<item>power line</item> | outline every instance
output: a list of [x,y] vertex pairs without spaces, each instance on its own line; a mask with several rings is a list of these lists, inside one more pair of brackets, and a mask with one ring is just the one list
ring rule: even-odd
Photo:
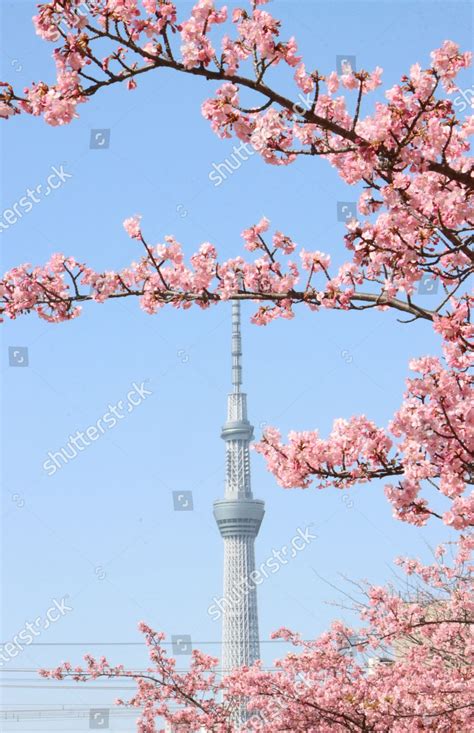
[[[89,688],[92,690],[123,690],[136,691],[136,686],[118,686],[110,685],[110,686],[99,685]],[[35,689],[43,691],[44,693],[45,689],[42,685],[25,685],[7,684],[2,686],[3,689]],[[78,685],[51,685],[46,689],[79,690],[83,691],[83,688]]]
[[[5,672],[25,674],[35,674],[35,681],[39,678],[38,668],[31,668],[33,669],[14,670],[16,669],[4,670],[0,670]],[[130,669],[129,672],[133,674],[147,674],[150,670],[141,669],[143,670]],[[178,672],[186,672],[190,670],[187,668],[176,668],[175,671]],[[10,680],[7,678],[3,678],[0,683],[11,681],[19,681],[14,679]],[[24,682],[28,680],[23,679]],[[46,677],[42,679],[47,679]]]
[[[20,680],[13,678],[7,678],[0,681],[0,688],[7,688],[11,687],[22,688],[30,687],[24,683],[36,683],[35,688],[45,690],[53,688],[48,684],[54,680],[51,678],[43,678],[38,675],[30,678],[24,678]],[[102,680],[109,679],[110,681],[115,680],[121,677],[127,679],[132,675],[140,676],[141,675],[148,675],[159,674],[159,670],[147,669],[129,669],[128,674],[118,674]],[[1,670],[4,671],[9,671],[13,673],[32,674],[36,673],[37,669],[23,669],[15,670]],[[95,685],[93,680],[87,680],[90,689],[114,689],[112,685],[104,688],[100,688]],[[63,685],[58,685],[57,689],[80,689],[78,683],[69,687]],[[278,668],[271,666],[262,666],[261,669],[266,672],[277,671]],[[181,673],[189,672],[189,668],[176,668],[174,672]],[[221,677],[221,672],[218,668],[216,671],[209,670],[214,674]],[[136,689],[134,687],[126,689]]]
[[[38,647],[42,646],[46,647],[63,646],[138,646],[143,647],[145,646],[144,642],[75,642],[35,642],[27,646],[30,647]],[[191,640],[193,645],[222,645],[226,643],[221,640],[215,641],[197,641]],[[266,639],[258,641],[261,644],[286,644],[291,643],[284,640],[276,639]],[[168,641],[162,641],[159,646],[173,646],[178,642]],[[0,646],[5,646],[6,643],[12,643],[10,642],[0,642]]]

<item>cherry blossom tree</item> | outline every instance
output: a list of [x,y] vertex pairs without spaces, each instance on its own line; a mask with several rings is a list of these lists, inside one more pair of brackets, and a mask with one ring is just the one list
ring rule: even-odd
[[[432,517],[465,534],[474,521],[473,493],[474,417],[471,374],[474,330],[470,317],[473,297],[468,290],[474,262],[473,163],[467,138],[474,130],[474,115],[459,120],[450,101],[459,74],[472,60],[451,40],[432,52],[427,68],[417,63],[370,108],[370,96],[382,83],[382,71],[321,71],[299,57],[295,39],[282,40],[280,22],[263,8],[267,0],[254,0],[230,15],[211,0],[198,0],[188,16],[166,0],[54,0],[41,4],[34,20],[37,33],[55,46],[56,82],[37,82],[20,93],[8,83],[1,84],[0,117],[10,120],[20,113],[41,116],[50,126],[72,123],[82,105],[112,85],[123,84],[133,92],[142,74],[172,71],[220,83],[214,95],[202,104],[202,113],[220,138],[238,137],[271,165],[290,165],[301,155],[324,158],[347,184],[360,188],[357,216],[348,222],[344,243],[348,260],[335,269],[327,253],[300,248],[287,233],[272,229],[266,218],[243,231],[245,252],[222,262],[214,245],[205,241],[187,263],[180,243],[169,235],[159,244],[151,243],[137,214],[124,221],[125,230],[143,254],[122,271],[99,272],[73,257],[55,253],[44,265],[22,264],[8,271],[0,282],[1,311],[8,319],[33,312],[46,321],[59,322],[80,316],[82,303],[136,297],[147,314],[166,306],[204,308],[237,297],[258,305],[252,321],[262,326],[277,318],[293,318],[298,308],[364,312],[369,309],[395,310],[403,321],[422,321],[439,336],[443,357],[417,356],[409,364],[412,373],[401,405],[388,425],[380,428],[365,416],[337,419],[326,439],[316,431],[291,433],[286,441],[271,427],[256,447],[283,487],[332,486],[342,490],[363,482],[386,480],[385,493],[398,519],[422,526]],[[130,704],[143,708],[138,730],[150,733],[159,714],[188,732],[201,725],[215,732],[232,731],[232,709],[244,697],[254,715],[246,730],[279,731],[468,731],[474,723],[469,702],[472,608],[464,566],[472,540],[463,533],[455,563],[425,567],[412,560],[405,563],[406,572],[417,575],[434,592],[417,600],[400,598],[393,589],[366,587],[366,604],[358,607],[365,628],[357,630],[357,655],[346,654],[353,631],[338,623],[318,640],[306,643],[285,629],[276,635],[293,642],[298,651],[279,662],[276,674],[258,667],[236,671],[225,682],[216,678],[216,661],[196,651],[190,671],[181,676],[161,647],[162,635],[142,626],[154,665],[145,676],[89,658],[85,671],[65,665],[52,673],[56,678],[136,677],[139,691]],[[380,657],[386,647],[392,652],[389,663],[376,665],[369,676],[360,656],[365,649]],[[439,299],[430,310],[417,296],[420,283],[432,283]],[[276,85],[285,69],[295,83],[292,97],[280,92]]]
[[470,732],[474,723],[474,680],[472,672],[473,635],[472,570],[469,559],[474,543],[472,538],[461,537],[453,562],[445,561],[446,547],[439,546],[434,564],[426,566],[413,560],[401,558],[398,563],[409,578],[410,592],[405,598],[394,588],[361,586],[360,600],[354,604],[363,625],[355,630],[338,621],[315,641],[306,641],[283,627],[272,637],[290,642],[296,650],[276,662],[274,671],[265,671],[259,662],[252,667],[235,670],[223,680],[218,677],[218,660],[195,650],[188,672],[177,672],[175,660],[168,657],[162,645],[165,636],[140,623],[151,662],[149,669],[139,672],[112,665],[103,657],[98,660],[86,654],[84,667],[64,663],[55,669],[40,671],[45,678],[83,682],[106,678],[129,678],[137,683],[137,693],[128,701],[118,700],[116,704],[140,708],[137,726],[138,733],[155,733],[157,719],[164,719],[180,732],[208,731],[214,733],[230,733],[237,729],[233,723],[233,713],[245,698],[249,717],[239,730],[266,733],[293,731],[304,733],[391,731],[395,733],[419,731]]
[[[52,126],[72,122],[80,105],[111,85],[124,83],[133,91],[142,74],[164,69],[222,82],[214,97],[202,103],[202,112],[220,138],[235,136],[252,145],[268,164],[289,165],[301,155],[324,157],[349,185],[360,184],[359,215],[348,223],[345,244],[351,258],[334,272],[328,254],[300,249],[294,262],[295,242],[277,229],[270,238],[267,218],[243,232],[245,248],[256,255],[251,262],[240,256],[221,262],[214,246],[206,241],[186,265],[180,244],[171,235],[155,246],[145,240],[139,215],[124,221],[128,234],[144,248],[144,256],[120,272],[98,272],[73,258],[56,253],[44,266],[19,265],[5,274],[0,285],[1,308],[10,319],[34,310],[41,318],[55,322],[78,317],[82,302],[137,296],[145,312],[154,313],[167,303],[183,309],[195,304],[202,308],[235,297],[261,302],[253,321],[264,325],[276,317],[292,318],[297,306],[343,310],[394,309],[410,320],[426,320],[442,339],[444,359],[426,357],[414,359],[409,366],[418,376],[409,380],[403,404],[387,428],[379,428],[364,416],[336,421],[327,440],[316,432],[292,433],[285,445],[276,429],[269,429],[258,448],[283,487],[331,485],[342,488],[373,479],[391,479],[385,491],[397,517],[420,526],[433,516],[460,530],[474,523],[474,498],[466,495],[466,485],[473,483],[473,412],[471,400],[472,329],[468,283],[473,267],[472,161],[467,138],[474,128],[474,115],[459,121],[448,96],[456,89],[456,75],[470,64],[471,56],[449,40],[431,54],[431,65],[425,70],[416,62],[401,82],[385,92],[386,103],[376,102],[373,113],[362,116],[367,95],[381,84],[382,70],[322,74],[301,62],[295,39],[280,40],[280,23],[262,8],[266,0],[255,0],[227,18],[227,8],[217,8],[212,0],[198,0],[188,18],[179,18],[175,4],[156,0],[56,0],[41,4],[34,20],[37,33],[47,41],[60,44],[53,52],[58,77],[54,86],[38,81],[20,95],[5,82],[0,103],[0,116],[8,118],[20,113],[42,116]],[[289,67],[296,88],[292,99],[274,90],[270,77],[277,64]],[[416,300],[418,284],[431,282],[442,285],[438,304],[431,310]],[[233,34],[221,33],[220,45],[215,26],[233,27]]]

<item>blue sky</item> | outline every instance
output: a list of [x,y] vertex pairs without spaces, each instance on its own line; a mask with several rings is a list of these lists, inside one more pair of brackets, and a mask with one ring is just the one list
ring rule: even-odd
[[[223,495],[224,445],[219,436],[230,385],[230,304],[204,312],[167,309],[152,318],[142,313],[135,300],[88,306],[75,322],[52,326],[31,315],[3,325],[2,367],[3,447],[3,643],[66,596],[72,610],[42,632],[37,642],[0,669],[4,710],[50,708],[60,704],[85,711],[85,717],[70,721],[9,721],[5,731],[87,729],[89,708],[108,708],[117,693],[107,689],[68,689],[38,681],[31,670],[91,651],[108,653],[112,661],[138,666],[146,662],[141,646],[70,646],[70,642],[140,642],[136,624],[141,619],[169,634],[189,634],[193,641],[219,642],[220,626],[206,613],[213,596],[221,594],[223,547],[212,517],[212,501]],[[241,252],[240,231],[265,215],[303,247],[330,252],[337,262],[343,257],[344,224],[337,220],[337,202],[354,202],[356,195],[324,161],[303,159],[288,167],[268,167],[255,155],[217,189],[208,178],[213,166],[230,155],[235,141],[219,141],[200,114],[200,105],[216,85],[170,73],[143,75],[135,92],[113,88],[80,107],[80,119],[65,128],[50,128],[40,119],[23,116],[2,125],[2,212],[61,166],[72,176],[0,236],[4,269],[24,261],[43,263],[53,251],[63,251],[100,269],[122,267],[139,254],[121,227],[125,217],[141,212],[145,234],[154,243],[173,233],[190,255],[202,241],[213,241],[224,258]],[[344,314],[299,312],[293,322],[279,321],[265,328],[250,326],[251,305],[244,306],[244,382],[257,438],[267,423],[283,430],[319,428],[326,435],[334,418],[362,413],[384,425],[400,403],[411,356],[438,352],[439,343],[426,324],[400,325],[393,313]],[[262,562],[309,525],[318,538],[259,588],[261,639],[283,624],[311,638],[344,612],[327,601],[341,600],[333,586],[344,586],[341,576],[383,582],[394,578],[391,560],[400,553],[430,557],[430,547],[449,535],[436,524],[420,530],[393,520],[381,486],[361,486],[345,496],[333,490],[282,491],[256,454],[252,463],[254,495],[266,501],[266,514],[257,543],[257,562]],[[274,2],[268,6],[284,23],[284,36],[296,35],[308,66],[332,71],[338,55],[356,55],[358,68],[384,67],[384,89],[392,85],[416,61],[426,64],[431,50],[450,37],[467,49],[472,34],[471,7],[465,2]],[[53,78],[52,48],[35,36],[30,20],[35,3],[2,1],[2,76],[21,88],[33,80]],[[95,443],[51,477],[42,468],[48,454],[66,444],[69,435],[92,425],[133,388],[144,381],[151,394]],[[194,511],[174,511],[172,491],[193,491]],[[9,366],[9,347],[28,348],[27,368]],[[90,149],[91,130],[110,130],[109,149]],[[284,648],[264,643],[261,654],[268,665]],[[133,730],[131,719],[111,718],[112,730]],[[202,647],[218,656],[219,644]]]

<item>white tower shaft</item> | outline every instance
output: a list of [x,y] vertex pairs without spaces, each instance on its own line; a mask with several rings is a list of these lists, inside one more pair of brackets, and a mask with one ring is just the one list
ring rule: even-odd
[[257,601],[255,578],[255,558],[254,543],[264,515],[264,502],[253,498],[251,486],[249,444],[253,436],[253,428],[248,420],[246,395],[240,391],[242,383],[240,316],[240,301],[232,301],[232,375],[233,391],[228,397],[227,420],[222,430],[222,437],[226,443],[226,475],[225,498],[214,502],[214,514],[224,541],[224,575],[222,672],[226,674],[235,668],[251,664],[260,658]]

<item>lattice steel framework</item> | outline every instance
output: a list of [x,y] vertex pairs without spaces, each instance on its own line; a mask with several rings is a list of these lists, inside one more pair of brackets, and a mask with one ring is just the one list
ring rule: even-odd
[[[232,301],[232,375],[233,391],[228,397],[227,420],[222,430],[222,437],[226,442],[226,475],[225,498],[214,502],[214,514],[224,541],[224,574],[222,670],[224,674],[237,667],[251,664],[260,657],[256,584],[252,574],[255,570],[255,558],[254,543],[264,515],[264,502],[253,498],[251,487],[249,445],[253,435],[253,427],[248,421],[246,395],[241,392],[242,378],[241,358],[240,307],[239,301]],[[244,718],[245,714],[241,711],[240,716]]]

